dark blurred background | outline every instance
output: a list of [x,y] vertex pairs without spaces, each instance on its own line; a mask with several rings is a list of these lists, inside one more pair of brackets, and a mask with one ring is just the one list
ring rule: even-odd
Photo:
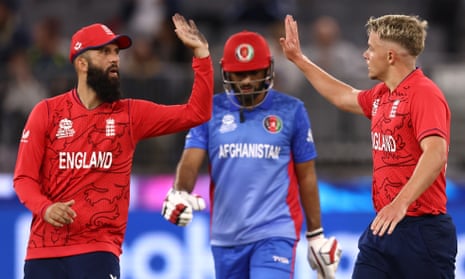
[[[0,266],[3,278],[23,278],[22,271],[30,214],[17,200],[11,183],[21,131],[31,109],[40,100],[63,93],[75,87],[75,74],[68,56],[71,35],[82,26],[98,22],[106,24],[116,32],[131,35],[134,44],[130,49],[122,51],[120,69],[125,97],[146,99],[165,104],[185,103],[190,94],[192,84],[191,51],[183,46],[174,35],[171,17],[176,11],[195,20],[209,41],[215,68],[215,92],[223,91],[219,65],[224,42],[231,34],[246,29],[259,32],[268,38],[275,62],[275,88],[302,99],[307,107],[319,156],[317,162],[323,223],[326,233],[338,237],[344,251],[337,278],[350,278],[357,250],[357,239],[374,214],[371,201],[371,143],[368,119],[339,111],[319,96],[294,66],[283,57],[278,40],[283,34],[283,19],[286,14],[293,14],[298,21],[304,52],[322,67],[339,78],[361,89],[371,87],[375,82],[368,79],[366,65],[362,56],[367,38],[364,25],[369,17],[397,13],[418,15],[430,23],[425,49],[417,64],[442,88],[452,110],[452,123],[447,192],[449,199],[448,208],[456,223],[459,243],[456,278],[465,278],[465,133],[465,99],[462,94],[465,87],[465,0],[397,0],[383,1],[361,0],[98,0],[0,0],[0,228]],[[185,132],[143,141],[137,146],[131,180],[131,205],[127,234],[123,249],[121,279],[165,278],[178,279],[213,279],[213,265],[208,244],[209,220],[208,211],[197,213],[193,223],[185,228],[179,228],[165,221],[159,212],[165,195],[173,182],[176,165],[183,148]],[[306,261],[306,242],[301,242],[297,249],[296,278],[315,278]],[[196,192],[207,198],[209,194],[209,181],[205,168],[197,183]]]
[[[392,13],[416,14],[430,22],[426,48],[419,61],[419,66],[440,85],[450,103],[453,115],[449,173],[453,178],[460,179],[465,165],[465,114],[462,93],[465,83],[465,25],[463,17],[465,10],[463,0],[398,0],[386,1],[354,0],[194,0],[125,0],[99,1],[85,0],[0,0],[0,172],[9,173],[13,171],[20,133],[30,110],[39,100],[65,92],[75,85],[75,73],[68,59],[69,42],[72,34],[82,26],[96,22],[105,23],[117,33],[131,34],[134,46],[121,52],[121,69],[123,90],[126,97],[147,99],[166,104],[182,103],[187,100],[192,85],[191,52],[182,45],[174,35],[171,17],[176,11],[195,20],[210,42],[215,69],[215,92],[223,91],[218,64],[226,38],[233,33],[245,29],[259,32],[268,38],[274,56],[276,76],[275,88],[303,99],[308,109],[319,154],[318,165],[320,176],[339,177],[370,174],[371,170],[369,123],[367,119],[338,111],[315,93],[299,71],[282,56],[278,41],[283,32],[283,19],[286,14],[293,14],[298,21],[304,52],[327,70],[339,78],[359,88],[367,88],[374,83],[367,78],[367,71],[362,55],[366,45],[365,23],[369,17]],[[182,151],[185,132],[140,142],[135,155],[134,174],[172,173]]]

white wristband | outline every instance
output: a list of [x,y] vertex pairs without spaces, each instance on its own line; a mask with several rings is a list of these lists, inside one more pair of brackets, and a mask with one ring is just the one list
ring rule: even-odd
[[309,232],[306,232],[306,238],[312,238],[321,234],[323,234],[324,231],[322,227],[319,228]]

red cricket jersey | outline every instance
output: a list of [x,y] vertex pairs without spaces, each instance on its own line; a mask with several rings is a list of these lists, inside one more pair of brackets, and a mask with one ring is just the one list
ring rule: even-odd
[[[211,116],[213,89],[213,70],[210,57],[202,59],[193,58],[194,82],[191,95],[187,104],[167,106],[143,100],[125,99],[110,104],[105,103],[92,110],[86,109],[80,101],[75,90],[42,101],[32,110],[22,134],[14,176],[14,186],[20,200],[33,214],[30,237],[28,245],[26,259],[60,257],[96,251],[107,251],[119,256],[126,229],[129,201],[130,175],[135,147],[141,139],[183,131],[209,120]],[[43,212],[51,203],[68,201],[72,199],[76,200],[73,208],[77,214],[74,222],[61,228],[54,227],[43,220]]]
[[[392,201],[410,178],[422,153],[420,146],[420,141],[427,136],[436,135],[442,137],[450,143],[450,124],[451,114],[447,103],[441,91],[430,79],[425,76],[421,70],[417,69],[404,79],[392,93],[383,82],[370,89],[359,93],[358,100],[365,114],[371,121],[373,168],[372,199],[377,212]],[[408,209],[407,216],[418,216],[428,214],[446,213],[446,181],[444,168],[433,183]]]

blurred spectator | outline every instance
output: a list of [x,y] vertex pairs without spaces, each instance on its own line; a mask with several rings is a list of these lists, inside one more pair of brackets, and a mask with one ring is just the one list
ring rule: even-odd
[[129,51],[122,54],[122,59],[126,60],[121,66],[121,72],[124,73],[124,76],[137,79],[148,79],[152,78],[161,72],[162,64],[158,55],[155,51],[155,49],[153,41],[153,37],[147,34],[143,34],[141,35],[135,35],[133,41],[133,48]]
[[[172,32],[171,18],[176,12],[180,12],[179,0],[123,0],[120,4],[120,8],[118,14],[113,18],[109,20],[109,26],[111,26],[116,30],[121,30],[121,32],[126,32],[148,38],[152,41],[161,60],[171,62],[185,62],[190,63],[191,55],[184,47],[182,43],[177,39],[176,35]],[[190,14],[186,13],[191,18],[195,18],[197,23],[202,20]]]
[[32,44],[28,50],[28,58],[33,74],[48,88],[50,97],[63,92],[69,87],[69,83],[73,73],[73,69],[67,55],[69,43],[61,34],[61,30],[62,22],[56,17],[48,16],[43,18],[38,22],[32,26]]
[[[311,23],[309,30],[309,42],[303,47],[303,53],[307,55],[317,64],[325,70],[334,74],[335,77],[348,81],[351,84],[360,88],[367,88],[369,84],[367,84],[367,69],[365,61],[362,55],[364,50],[358,47],[352,42],[341,37],[340,24],[334,17],[324,15],[317,18]],[[317,94],[308,94],[306,98],[313,98],[306,103],[308,103],[310,114],[315,113],[322,114],[318,117],[325,120],[321,126],[322,130],[314,134],[323,138],[319,140],[328,141],[333,141],[350,142],[357,141],[359,136],[366,134],[362,131],[358,132],[358,127],[356,123],[365,120],[358,117],[335,108]],[[335,123],[331,125],[331,120]]]
[[444,0],[440,1],[434,0],[429,0],[428,7],[428,18],[433,24],[437,24],[443,32],[444,36],[442,48],[448,54],[452,60],[457,58],[456,55],[463,51],[463,35],[461,35],[465,29],[464,19],[463,16],[465,12],[463,0]]
[[163,27],[163,23],[166,19],[165,0],[132,0],[127,2],[126,7],[131,7],[130,9],[131,13],[127,15],[127,27],[130,33],[143,34],[143,35],[156,36],[160,33]]
[[274,23],[278,21],[282,21],[286,14],[295,14],[297,10],[297,0],[236,0],[232,2],[234,7],[230,10],[229,19],[235,22],[241,21],[250,22],[256,22],[264,24]]
[[367,77],[367,70],[366,65],[362,56],[364,49],[359,48],[353,43],[341,37],[340,24],[334,17],[328,16],[320,16],[311,23],[310,29],[310,40],[306,47],[304,47],[304,53],[311,56],[312,60],[325,70],[333,73],[336,77],[356,83],[355,85],[359,86],[360,81],[366,81]]
[[300,98],[304,95],[308,95],[308,92],[304,92],[304,88],[308,87],[308,82],[306,81],[305,76],[301,74],[300,70],[294,65],[284,56],[279,42],[279,38],[284,36],[284,26],[281,21],[270,25],[270,33],[268,41],[273,58],[275,75],[274,82],[274,89],[294,95]]
[[16,12],[16,6],[14,0],[0,0],[0,61],[5,62],[8,58],[11,51],[19,48],[23,48],[27,47],[30,42],[29,35],[27,31],[27,28],[23,25],[19,16]]
[[22,50],[18,50],[11,55],[7,65],[7,74],[8,80],[1,110],[0,118],[2,122],[1,137],[1,156],[0,160],[2,163],[1,170],[12,171],[14,167],[14,159],[16,156],[17,148],[23,127],[29,113],[35,104],[47,96],[47,92],[45,88],[33,75],[28,63],[26,53]]

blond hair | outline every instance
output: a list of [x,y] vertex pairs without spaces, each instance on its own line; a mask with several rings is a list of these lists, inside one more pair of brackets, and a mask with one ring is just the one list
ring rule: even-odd
[[365,25],[368,35],[373,32],[377,34],[380,39],[397,43],[408,51],[409,54],[416,57],[423,51],[427,32],[426,31],[428,25],[427,21],[419,18],[419,16],[399,15],[386,15],[376,18],[371,16]]

